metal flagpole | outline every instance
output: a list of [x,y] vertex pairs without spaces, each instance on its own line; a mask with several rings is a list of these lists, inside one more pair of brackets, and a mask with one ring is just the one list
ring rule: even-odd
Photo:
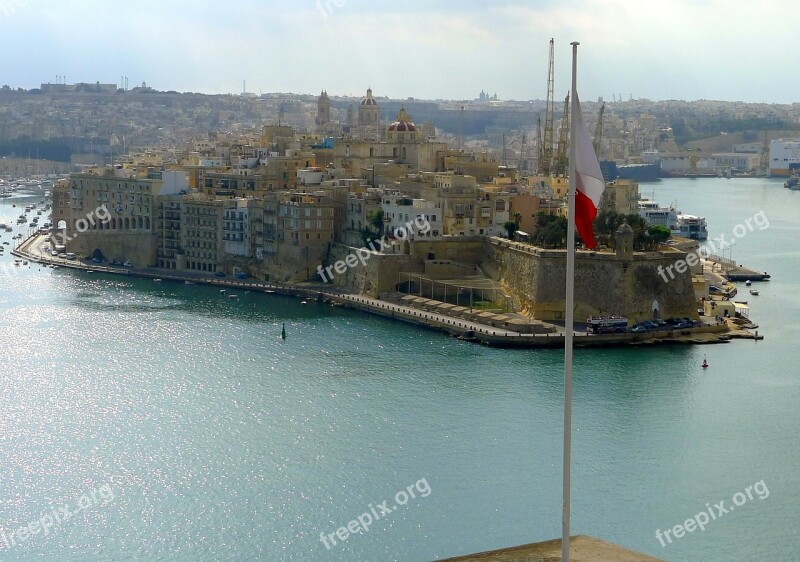
[[564,415],[563,472],[562,540],[562,562],[569,562],[570,528],[570,479],[571,457],[571,428],[572,374],[574,307],[575,236],[575,203],[577,178],[576,171],[576,137],[575,130],[576,114],[575,99],[577,67],[577,52],[578,42],[572,42],[572,102],[573,106],[571,114],[570,131],[568,210],[568,222],[566,266],[565,338]]

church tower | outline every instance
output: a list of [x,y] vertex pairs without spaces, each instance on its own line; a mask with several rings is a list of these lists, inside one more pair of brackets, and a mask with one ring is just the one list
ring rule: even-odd
[[380,122],[379,124],[380,110],[376,100],[373,96],[371,88],[366,91],[366,96],[361,102],[358,111],[358,125],[359,135],[362,139],[377,140],[379,133]]
[[322,128],[326,125],[331,122],[331,105],[330,100],[325,90],[323,90],[317,100],[317,116],[315,122],[318,129]]

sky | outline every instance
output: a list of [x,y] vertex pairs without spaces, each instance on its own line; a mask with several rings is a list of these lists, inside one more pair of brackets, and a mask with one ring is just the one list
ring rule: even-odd
[[369,0],[0,0],[0,85],[28,88],[55,81],[118,83],[126,75],[130,88],[143,82],[159,90],[210,93],[242,93],[244,80],[249,93],[282,92],[361,96],[369,86],[376,96],[405,99],[475,99],[482,90],[501,99],[529,100],[546,98],[549,39],[555,39],[554,98],[561,101],[570,88],[571,41],[578,41],[578,91],[583,100],[607,99],[694,100],[700,99],[791,104],[800,97],[800,72],[797,73],[795,0],[483,0]]

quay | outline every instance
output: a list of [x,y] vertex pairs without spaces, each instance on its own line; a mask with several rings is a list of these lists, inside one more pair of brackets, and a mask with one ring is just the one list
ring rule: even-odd
[[704,254],[704,258],[711,266],[712,271],[719,274],[729,281],[764,281],[769,280],[771,276],[766,272],[759,272],[745,267],[741,264],[737,265],[735,261],[713,254]]
[[[286,285],[255,280],[235,279],[198,274],[175,273],[171,271],[156,268],[136,269],[55,258],[41,251],[44,235],[34,234],[17,246],[11,254],[38,263],[91,272],[193,283],[305,298],[358,310],[442,332],[463,340],[495,347],[516,348],[563,348],[565,337],[563,328],[550,325],[550,330],[531,333],[529,327],[538,321],[508,322],[515,330],[476,320],[474,314],[469,318],[420,309],[401,303],[346,293],[323,285],[309,284]],[[639,333],[590,334],[576,329],[573,341],[575,347],[593,347],[635,345],[728,343],[731,339],[727,324],[707,324],[703,326],[677,330],[665,329]],[[477,315],[482,321],[487,314]]]

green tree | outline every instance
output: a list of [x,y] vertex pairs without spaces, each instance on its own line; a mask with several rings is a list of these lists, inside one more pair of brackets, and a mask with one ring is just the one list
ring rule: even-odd
[[509,221],[504,224],[504,228],[505,228],[508,234],[508,239],[513,239],[514,235],[514,234],[517,230],[518,229],[516,223],[512,221]]
[[368,223],[374,230],[377,235],[382,235],[384,231],[384,214],[382,209],[375,209],[369,213],[367,219]]
[[671,232],[668,228],[658,225],[649,225],[647,232],[653,246],[653,249],[657,249],[658,245],[662,243],[671,238]]

